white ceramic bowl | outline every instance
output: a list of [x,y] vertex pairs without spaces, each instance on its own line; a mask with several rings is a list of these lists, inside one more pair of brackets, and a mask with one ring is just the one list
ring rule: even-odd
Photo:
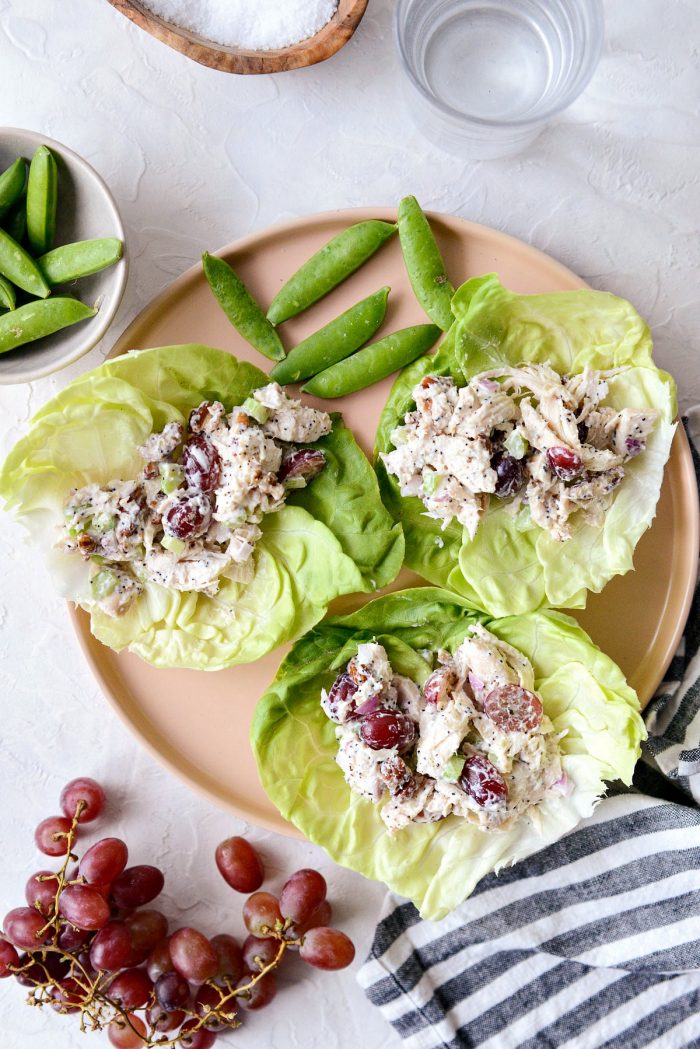
[[[103,180],[87,162],[63,144],[35,132],[16,128],[0,128],[0,172],[21,155],[30,160],[37,147],[44,143],[55,153],[59,173],[57,227],[55,245],[96,237],[115,237],[125,241],[123,226],[113,197]],[[37,341],[0,355],[0,384],[11,384],[30,381],[50,374],[76,361],[96,345],[105,334],[118,309],[127,280],[127,260],[125,254],[117,264],[89,277],[81,278],[70,291],[87,304],[100,306],[96,316]]]

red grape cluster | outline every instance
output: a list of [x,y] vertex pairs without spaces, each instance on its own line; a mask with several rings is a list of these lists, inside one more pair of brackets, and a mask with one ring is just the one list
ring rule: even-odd
[[265,874],[259,854],[244,838],[232,837],[218,845],[215,856],[219,871],[230,886],[241,893],[252,893],[243,906],[243,919],[249,934],[242,946],[228,933],[209,938],[190,926],[170,932],[168,919],[158,910],[147,908],[163,889],[164,873],[149,865],[128,866],[128,848],[119,838],[107,837],[90,846],[79,861],[72,849],[81,825],[97,819],[105,803],[104,789],[92,779],[83,778],[70,782],[61,793],[62,815],[43,820],[35,831],[36,846],[47,855],[64,857],[59,871],[39,870],[26,882],[26,906],[15,908],[6,915],[0,942],[0,978],[13,976],[30,991],[31,1004],[48,1005],[61,1014],[80,1013],[82,1029],[107,1029],[111,1043],[121,1049],[139,1049],[146,1046],[210,1049],[220,1032],[237,1027],[239,1009],[256,1010],[268,1005],[276,994],[275,970],[288,950],[297,950],[304,961],[320,969],[337,970],[354,960],[354,945],[344,933],[329,926],[331,911],[323,875],[312,869],[299,870],[287,880],[278,898],[260,890]]

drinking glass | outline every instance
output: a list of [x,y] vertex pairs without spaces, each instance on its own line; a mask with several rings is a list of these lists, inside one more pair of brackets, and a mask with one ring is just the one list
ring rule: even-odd
[[604,35],[602,0],[397,0],[395,11],[395,36],[407,79],[407,97],[417,123],[424,134],[447,151],[481,159],[512,155],[527,146],[551,119],[568,107],[586,87],[599,61]]

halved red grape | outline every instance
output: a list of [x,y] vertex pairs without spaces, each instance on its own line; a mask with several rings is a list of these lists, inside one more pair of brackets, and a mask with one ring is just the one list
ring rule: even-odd
[[174,932],[169,939],[169,949],[174,968],[180,975],[193,984],[201,984],[217,975],[218,965],[218,958],[216,952],[206,937],[196,929],[185,927]]
[[89,959],[93,970],[117,971],[130,965],[132,950],[131,938],[128,929],[124,923],[119,921],[112,921],[97,933],[90,946]]
[[163,889],[164,883],[164,874],[157,868],[150,865],[139,865],[125,869],[111,885],[111,898],[118,907],[124,910],[131,910],[145,905],[157,897]]
[[280,948],[280,942],[274,937],[260,938],[248,935],[243,945],[243,960],[245,968],[252,972],[260,971],[272,963],[277,956]]
[[323,452],[313,449],[302,449],[290,453],[284,459],[278,472],[278,478],[281,482],[293,478],[303,478],[307,483],[319,474],[324,468],[326,464],[326,459]]
[[80,884],[76,884],[65,887],[59,899],[59,913],[76,928],[88,931],[99,930],[106,926],[110,918],[110,907],[100,892],[94,887]]
[[170,954],[169,945],[166,940],[156,946],[151,952],[148,958],[146,967],[149,977],[155,982],[164,973],[174,971],[174,968]]
[[355,948],[348,936],[339,930],[326,927],[317,927],[306,933],[299,952],[301,959],[317,968],[330,971],[344,968],[352,962],[355,956]]
[[[248,990],[235,999],[245,1010],[255,1010],[266,1007],[275,997],[277,990],[276,980],[273,973],[268,973],[263,976]],[[256,976],[252,973],[247,973],[239,980],[237,987],[242,988],[247,986]]]
[[525,482],[525,473],[524,460],[519,460],[502,451],[496,453],[491,460],[491,466],[496,473],[495,495],[503,499],[515,496],[522,488]]
[[132,1013],[129,1017],[129,1025],[122,1019],[113,1020],[108,1026],[108,1036],[111,1044],[119,1049],[142,1049],[147,1033],[145,1025],[139,1016]]
[[39,945],[47,943],[50,938],[50,932],[40,933],[46,923],[46,919],[35,909],[28,907],[18,907],[10,911],[5,917],[3,927],[5,937],[13,945],[29,950],[36,950]]
[[13,945],[6,939],[0,937],[0,979],[7,978],[15,974],[11,971],[11,967],[17,967],[19,964],[19,954]]
[[188,981],[177,972],[169,972],[160,976],[155,984],[155,992],[158,1003],[168,1012],[184,1009],[189,1004],[191,993]]
[[268,892],[258,892],[247,898],[242,911],[244,923],[249,932],[255,936],[264,937],[272,931],[278,923],[282,926],[283,922],[278,899]]
[[543,708],[540,698],[532,692],[516,684],[509,684],[495,687],[486,697],[483,704],[484,712],[502,732],[528,732],[533,730],[542,722]]
[[227,934],[220,934],[211,938],[210,942],[215,951],[218,961],[217,978],[226,978],[235,983],[240,977],[244,970],[241,948],[235,938]]
[[100,784],[90,777],[80,777],[71,781],[63,788],[60,798],[61,808],[65,816],[72,820],[76,814],[78,803],[82,801],[84,806],[78,821],[80,824],[91,822],[99,816],[105,804],[105,793]]
[[206,533],[211,523],[212,511],[211,504],[207,496],[200,494],[190,494],[179,497],[166,513],[163,522],[163,528],[166,534],[176,538],[189,541],[197,538]]
[[416,732],[415,723],[406,715],[402,713],[388,710],[379,710],[365,716],[360,723],[360,739],[373,750],[390,749],[396,748],[402,751],[409,749],[414,742]]
[[41,821],[35,830],[34,837],[36,846],[43,854],[55,857],[64,856],[67,850],[67,838],[71,825],[71,820],[61,816],[52,816]]
[[583,469],[583,464],[582,460],[578,454],[567,448],[563,447],[551,447],[546,451],[547,458],[550,465],[555,474],[563,481],[569,481],[574,479],[582,473]]
[[89,883],[95,885],[109,885],[125,869],[128,858],[128,848],[122,840],[114,837],[109,837],[100,840],[91,846],[84,854],[79,865],[79,874]]
[[138,968],[130,968],[122,971],[108,984],[108,996],[126,1009],[137,1009],[145,1005],[151,997],[153,989],[153,985],[145,970]]
[[491,808],[499,806],[506,802],[508,797],[507,785],[501,774],[491,762],[485,756],[478,754],[472,754],[466,758],[463,770],[459,779],[459,785],[479,806]]
[[330,719],[340,724],[342,720],[340,715],[341,707],[345,718],[352,714],[356,707],[354,697],[358,690],[358,685],[347,672],[343,671],[336,679],[329,692],[326,707]]
[[183,1049],[210,1049],[214,1044],[216,1040],[216,1034],[203,1028],[198,1028],[199,1021],[194,1019],[186,1021],[181,1028],[178,1045],[183,1047]]
[[43,916],[48,917],[54,909],[55,898],[59,882],[54,871],[43,870],[34,874],[28,879],[25,889],[25,897],[28,905],[38,910]]
[[212,492],[219,483],[221,472],[221,463],[219,454],[212,442],[204,433],[192,435],[184,446],[182,454],[182,462],[186,479],[190,488],[205,492]]
[[135,912],[124,919],[125,924],[130,934],[133,954],[132,965],[137,965],[146,960],[152,951],[166,939],[168,932],[168,920],[159,910],[142,909]]
[[427,678],[423,686],[423,695],[426,703],[436,705],[442,703],[455,688],[458,680],[456,672],[452,668],[445,666],[440,666]]
[[215,860],[220,873],[229,886],[240,893],[251,893],[257,890],[264,880],[264,869],[259,855],[253,846],[245,839],[241,837],[235,836],[227,839],[217,846],[215,854]]
[[320,873],[312,869],[302,869],[292,874],[283,887],[279,899],[279,908],[283,917],[291,920],[296,924],[302,924],[310,918],[313,912],[326,897],[327,888],[326,881]]

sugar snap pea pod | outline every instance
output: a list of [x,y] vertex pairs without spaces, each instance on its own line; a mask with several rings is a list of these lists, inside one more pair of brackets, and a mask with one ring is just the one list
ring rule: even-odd
[[356,270],[379,249],[384,242],[396,232],[396,225],[378,220],[367,220],[349,227],[332,239],[301,266],[288,280],[273,299],[267,314],[269,320],[276,325],[300,313],[327,294]]
[[0,307],[9,310],[14,310],[16,302],[15,290],[12,284],[2,276],[0,274]]
[[273,360],[282,360],[285,354],[283,346],[278,334],[246,287],[230,266],[224,260],[205,252],[202,257],[204,273],[214,295],[234,327],[250,344],[266,357]]
[[28,292],[41,298],[46,298],[50,293],[50,288],[38,266],[28,253],[4,230],[0,229],[0,274],[12,281],[17,286]]
[[455,291],[447,277],[444,263],[428,220],[414,196],[407,196],[400,203],[398,213],[398,226],[402,252],[410,281],[417,299],[429,317],[446,332],[454,320],[450,304]]
[[52,285],[69,282],[98,272],[114,264],[121,258],[123,246],[121,240],[114,238],[97,238],[62,245],[49,251],[36,260],[47,281]]
[[23,157],[18,157],[0,176],[0,219],[21,195],[25,185],[27,164]]
[[323,371],[302,386],[304,392],[324,398],[338,398],[369,386],[410,363],[431,348],[441,334],[440,326],[424,324],[399,330],[363,348],[353,355]]
[[284,385],[301,381],[314,375],[351,355],[372,337],[384,319],[390,287],[386,286],[356,304],[294,347],[283,361],[275,365],[270,374],[272,379]]
[[26,198],[22,195],[10,208],[2,220],[2,227],[8,233],[11,238],[19,244],[23,241],[26,233]]
[[4,353],[29,342],[39,339],[67,327],[94,316],[98,310],[87,306],[78,300],[65,297],[56,297],[30,302],[0,317],[0,353]]
[[55,236],[57,201],[58,171],[55,158],[47,146],[42,145],[35,151],[30,164],[27,185],[27,199],[26,203],[27,221],[27,232],[30,249],[35,256],[45,254],[51,247]]

